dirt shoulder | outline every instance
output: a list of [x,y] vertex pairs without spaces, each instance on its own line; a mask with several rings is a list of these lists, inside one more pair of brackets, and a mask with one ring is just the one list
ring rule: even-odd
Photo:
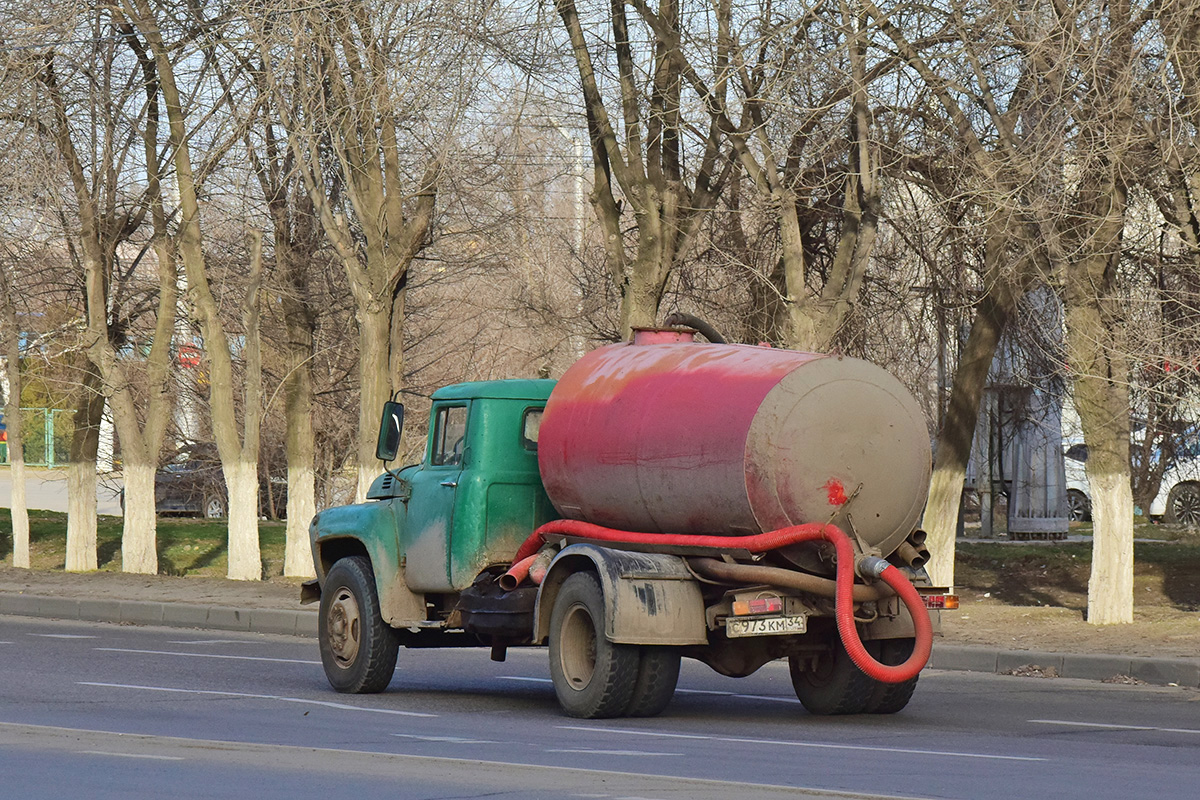
[[301,608],[299,601],[301,580],[280,578],[256,582],[236,581],[206,577],[179,577],[163,575],[137,575],[106,571],[83,573],[67,573],[60,570],[27,570],[0,566],[0,592],[83,599],[120,600],[181,603],[209,606],[215,605],[242,608],[295,610]]
[[[1007,605],[983,592],[963,591],[960,610],[942,612],[943,643],[1070,653],[1102,653],[1156,657],[1200,657],[1200,612],[1151,606],[1136,609],[1134,624],[1102,627],[1086,624],[1078,607]],[[68,573],[57,570],[26,570],[0,566],[0,592],[87,599],[150,601],[251,608],[299,609],[300,580],[279,578],[258,582],[231,581],[218,578],[130,575],[116,572]]]

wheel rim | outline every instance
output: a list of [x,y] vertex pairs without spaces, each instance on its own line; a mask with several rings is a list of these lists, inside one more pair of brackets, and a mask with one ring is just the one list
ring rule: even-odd
[[223,505],[219,498],[210,498],[206,505],[206,516],[209,518],[218,518],[222,516],[224,510]]
[[836,659],[833,652],[825,652],[809,664],[810,668],[799,673],[801,680],[814,688],[821,688],[830,684],[834,677],[836,669]]
[[1070,521],[1083,521],[1086,513],[1086,505],[1083,499],[1078,495],[1072,492],[1067,494],[1067,502]]
[[563,621],[560,650],[560,666],[568,684],[575,690],[583,690],[588,686],[594,673],[596,661],[596,633],[592,616],[582,604],[576,604],[569,609]]
[[335,662],[340,668],[348,668],[353,665],[359,653],[361,637],[361,615],[358,602],[352,592],[344,587],[338,589],[328,611],[327,617],[329,646]]
[[1200,523],[1200,491],[1190,487],[1181,490],[1176,499],[1174,504],[1175,518],[1188,527],[1197,527]]

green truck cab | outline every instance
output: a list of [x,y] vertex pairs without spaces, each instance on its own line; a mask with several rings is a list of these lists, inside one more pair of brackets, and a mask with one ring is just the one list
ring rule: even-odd
[[[548,380],[510,380],[455,384],[434,392],[427,443],[421,463],[381,474],[371,485],[364,503],[331,508],[318,513],[310,525],[311,544],[322,598],[322,645],[331,640],[334,660],[344,666],[331,674],[343,678],[334,687],[350,691],[371,690],[359,685],[365,679],[350,667],[364,634],[354,632],[375,616],[403,644],[411,645],[459,625],[455,609],[460,593],[473,585],[480,576],[505,571],[518,547],[534,528],[557,516],[543,489],[539,475],[536,450],[539,421],[554,382]],[[403,416],[398,404],[388,403],[380,440],[390,431],[397,440]],[[363,609],[362,586],[341,587],[340,598],[329,594],[331,579],[336,586],[350,579],[371,585],[366,604],[378,603],[378,609]],[[329,621],[334,628],[344,619],[345,637],[323,629]],[[343,575],[351,566],[359,576]],[[306,598],[316,595],[310,583]],[[393,637],[380,629],[383,639]]]

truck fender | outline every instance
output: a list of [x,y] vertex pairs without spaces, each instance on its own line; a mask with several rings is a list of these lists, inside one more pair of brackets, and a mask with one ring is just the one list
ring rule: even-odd
[[382,514],[376,503],[327,509],[316,516],[310,526],[310,537],[319,583],[323,587],[326,573],[339,558],[357,555],[366,556],[372,565],[382,620],[394,627],[403,627],[426,619],[425,597],[408,589],[395,543],[395,535],[390,516]]
[[699,584],[679,556],[615,550],[584,543],[567,546],[553,560],[540,586],[534,613],[535,626],[533,641],[540,644],[548,640],[551,611],[562,583],[573,573],[584,570],[595,572],[599,578],[605,601],[605,636],[614,643],[648,645],[703,645],[708,643],[704,604]]

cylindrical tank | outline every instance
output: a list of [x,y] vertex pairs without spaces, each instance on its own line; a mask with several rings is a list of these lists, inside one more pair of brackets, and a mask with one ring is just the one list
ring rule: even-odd
[[929,437],[921,410],[905,387],[885,370],[862,360],[753,346],[701,344],[678,332],[639,331],[632,342],[598,348],[571,367],[553,390],[541,423],[538,446],[540,471],[548,496],[562,516],[620,529],[651,532],[741,535],[812,522],[832,522],[888,554],[895,550],[916,525],[926,500],[931,464]]

